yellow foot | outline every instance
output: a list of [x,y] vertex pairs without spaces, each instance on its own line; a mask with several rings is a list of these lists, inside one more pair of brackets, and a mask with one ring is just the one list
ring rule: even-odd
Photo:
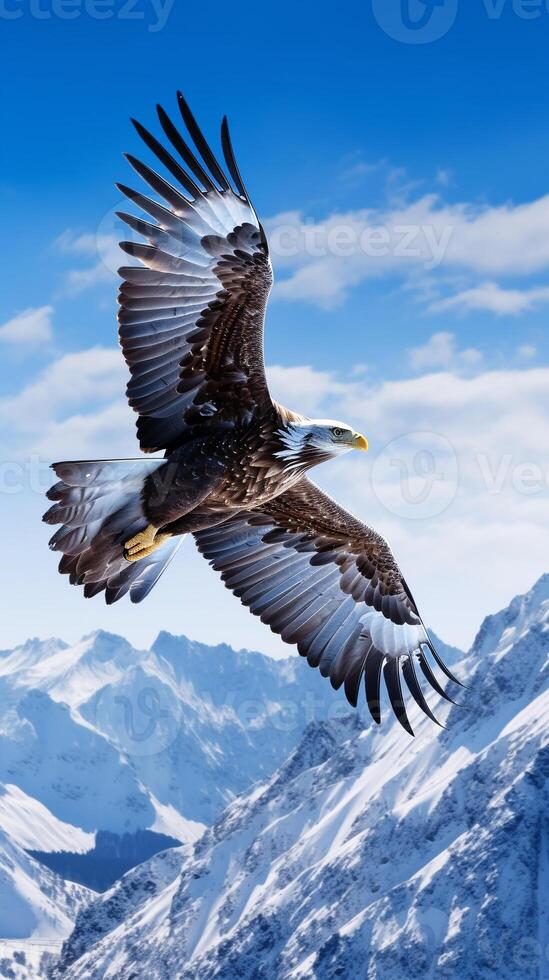
[[145,529],[124,543],[124,556],[126,560],[131,561],[141,560],[151,554],[164,544],[172,535],[165,533],[159,533],[154,526],[149,524]]

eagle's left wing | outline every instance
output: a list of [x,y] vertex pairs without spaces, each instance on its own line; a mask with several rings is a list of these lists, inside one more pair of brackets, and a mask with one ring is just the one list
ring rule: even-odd
[[367,702],[375,722],[380,722],[380,681],[383,674],[395,714],[406,730],[413,734],[403,700],[400,669],[412,696],[425,713],[436,721],[421,689],[415,665],[440,696],[450,699],[434,675],[423,648],[429,648],[438,664],[450,679],[458,681],[443,663],[427,635],[416,605],[387,544],[378,534],[352,516],[306,478],[257,511],[240,512],[220,525],[195,533],[198,549],[221,574],[226,587],[287,642],[297,644],[298,651],[338,689],[343,683],[348,701],[356,707],[361,680],[364,676]]
[[121,247],[144,265],[121,268],[119,335],[123,353],[132,376],[127,388],[128,401],[138,414],[137,430],[142,451],[151,452],[176,446],[191,428],[215,422],[248,422],[255,411],[271,406],[263,364],[263,320],[273,277],[266,238],[245,189],[236,164],[225,118],[221,134],[227,173],[223,170],[204,138],[182,95],[178,93],[179,109],[189,135],[188,143],[162,108],[157,108],[162,127],[171,147],[170,151],[139,123],[134,122],[138,132],[177,185],[129,154],[127,159],[156,196],[151,197],[120,184],[119,189],[153,221],[121,212],[119,216],[146,242],[121,242]]

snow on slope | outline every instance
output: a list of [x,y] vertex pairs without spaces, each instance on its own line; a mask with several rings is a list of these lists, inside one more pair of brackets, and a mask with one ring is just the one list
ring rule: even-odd
[[[82,906],[90,903],[95,894],[87,888],[64,880],[29,855],[1,829],[0,834],[0,919],[1,925],[0,952],[0,976],[20,980],[36,980],[40,977],[46,977],[48,969],[58,956],[62,942],[72,930],[77,911]],[[22,802],[26,813],[44,817],[43,809],[37,808],[34,800],[31,805],[16,793],[10,793],[13,802]],[[48,815],[48,828],[53,829]],[[42,833],[37,826],[37,834]]]
[[[0,831],[0,920],[2,924],[0,943],[0,975],[15,980],[36,980],[47,975],[47,969],[58,955],[62,940],[71,932],[75,916],[80,906],[90,903],[94,893],[82,886],[64,880],[31,857],[2,831]],[[35,808],[34,812],[40,816],[40,810]]]
[[82,886],[64,880],[28,855],[4,833],[0,831],[0,913],[2,920],[2,939],[30,938],[35,939],[45,938],[50,939],[63,938],[71,929],[73,919],[79,906],[93,897],[94,893]]
[[[465,666],[472,690],[460,694],[468,709],[450,708],[445,731],[414,714],[415,741],[387,718],[381,730],[362,730],[356,719],[312,723],[286,763],[266,781],[232,801],[218,821],[197,842],[190,857],[181,856],[181,873],[132,908],[123,901],[106,916],[104,899],[99,899],[79,915],[56,976],[74,980],[129,979],[137,975],[156,980],[211,980],[360,977],[375,980],[452,977],[456,980],[535,980],[549,976],[547,953],[547,782],[549,774],[549,697],[547,693],[549,637],[549,580],[546,575],[529,594],[485,621]],[[148,863],[127,873],[124,889],[143,895],[151,868]]]
[[90,850],[94,846],[95,838],[94,833],[86,833],[79,828],[63,822],[54,816],[43,804],[24,793],[18,786],[12,784],[0,785],[0,829],[16,844],[25,849],[47,851],[65,850],[80,853]]

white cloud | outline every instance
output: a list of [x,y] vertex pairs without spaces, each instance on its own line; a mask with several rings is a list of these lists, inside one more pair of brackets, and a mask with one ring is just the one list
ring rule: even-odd
[[92,263],[82,268],[69,269],[65,275],[64,292],[69,295],[77,295],[87,290],[103,283],[113,282],[122,258],[117,237],[110,233],[101,233],[93,234],[89,233],[77,234],[69,229],[63,232],[54,242],[54,247],[63,254],[93,259]]
[[91,233],[86,233],[76,234],[72,229],[67,229],[59,235],[54,242],[54,248],[63,253],[68,254],[82,254],[88,256],[97,252],[97,236]]
[[432,302],[429,307],[429,312],[442,312],[450,310],[456,310],[463,313],[475,310],[484,310],[500,315],[514,315],[522,313],[538,305],[549,302],[549,287],[544,287],[525,289],[505,289],[492,282],[486,282],[476,287],[462,291],[450,297]]
[[387,166],[387,161],[383,159],[373,162],[368,161],[363,159],[359,153],[355,153],[348,157],[340,174],[340,179],[352,185],[358,184],[365,178]]
[[49,341],[52,336],[52,327],[51,320],[53,312],[53,306],[46,305],[38,308],[27,308],[0,326],[0,342],[15,345],[33,345]]
[[61,419],[52,419],[41,432],[36,434],[32,442],[32,452],[44,460],[74,459],[121,458],[140,455],[135,433],[135,425],[136,417],[122,396],[94,411],[88,411],[83,406],[82,411],[73,413]]
[[523,344],[517,348],[517,355],[521,358],[525,360],[531,360],[536,356],[537,352],[537,348],[533,345],[527,344]]
[[0,415],[12,418],[12,425],[25,431],[41,428],[44,422],[54,417],[59,410],[88,402],[92,403],[119,394],[126,371],[120,352],[115,349],[97,347],[79,352],[65,354],[42,371],[35,381],[24,387],[16,396],[0,399]]
[[[549,195],[524,204],[495,206],[445,202],[439,194],[417,195],[416,184],[401,184],[406,174],[395,167],[387,172],[389,203],[384,207],[331,212],[320,220],[311,220],[298,211],[284,212],[264,220],[277,273],[273,296],[279,300],[304,301],[327,309],[342,302],[350,290],[369,278],[396,275],[407,285],[417,286],[417,296],[432,312],[481,310],[502,314],[517,314],[549,300],[549,287],[530,284],[514,288],[502,288],[492,277],[527,277],[549,272]],[[118,245],[119,234],[113,214],[108,213],[97,233],[77,234],[68,229],[54,243],[58,252],[90,262],[68,270],[65,277],[64,292],[74,295],[105,282],[112,281],[123,258]],[[371,164],[359,159],[351,164],[351,170],[364,174],[381,166],[383,162]],[[450,171],[438,170],[435,180],[439,187],[445,187],[451,179]],[[452,277],[460,276],[463,284],[458,293],[449,295]],[[425,295],[425,281],[429,281],[429,296]]]
[[435,225],[427,208],[422,212],[412,205],[385,211],[364,209],[334,213],[319,222],[307,221],[298,211],[282,213],[265,222],[274,263],[277,270],[287,270],[286,278],[275,278],[275,297],[288,300],[302,300],[326,307],[335,305],[344,299],[349,289],[365,279],[397,272],[404,275],[436,268],[441,264],[453,231],[451,223]]
[[345,384],[336,380],[329,372],[319,372],[308,366],[283,367],[278,365],[274,365],[267,368],[267,373],[270,390],[274,399],[280,403],[306,414],[310,414],[316,412],[328,397],[343,396],[346,390]]
[[417,370],[433,368],[447,368],[474,367],[482,360],[482,353],[476,348],[469,348],[458,351],[456,338],[454,334],[447,332],[439,332],[432,335],[425,345],[410,349],[408,353],[411,366]]
[[99,347],[64,355],[53,362],[17,394],[0,399],[0,422],[9,442],[1,449],[5,459],[18,458],[37,454],[49,458],[67,458],[74,454],[77,458],[114,456],[123,449],[122,454],[135,450],[130,437],[134,418],[124,399],[124,390],[127,379],[127,371],[119,350]]
[[402,201],[386,208],[333,212],[320,221],[309,221],[299,212],[285,212],[266,221],[276,268],[286,271],[286,277],[277,281],[274,294],[280,299],[301,300],[322,306],[333,305],[343,300],[351,288],[369,277],[398,274],[404,278],[425,276],[425,271],[463,274],[482,280],[441,305],[441,309],[479,308],[502,313],[517,312],[547,300],[549,294],[545,288],[505,290],[493,282],[483,283],[485,276],[532,276],[549,270],[549,195],[521,205],[478,206],[467,203],[447,204],[437,194],[426,194],[413,200]]

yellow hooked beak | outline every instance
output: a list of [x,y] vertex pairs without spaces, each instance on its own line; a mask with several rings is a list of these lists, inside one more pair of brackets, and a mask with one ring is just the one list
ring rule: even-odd
[[364,451],[368,451],[368,441],[364,436],[357,432],[353,433],[353,444],[355,448]]

